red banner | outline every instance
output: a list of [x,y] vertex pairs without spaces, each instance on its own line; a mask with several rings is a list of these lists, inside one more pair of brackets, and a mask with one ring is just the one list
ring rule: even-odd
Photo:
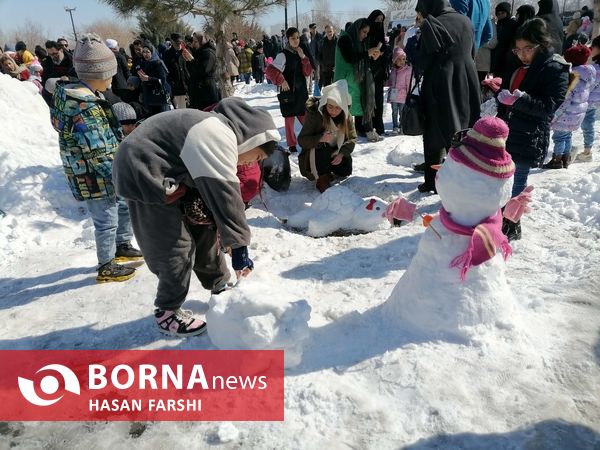
[[206,351],[138,350],[114,351],[76,350],[18,351],[0,351],[0,421],[284,421],[284,351]]

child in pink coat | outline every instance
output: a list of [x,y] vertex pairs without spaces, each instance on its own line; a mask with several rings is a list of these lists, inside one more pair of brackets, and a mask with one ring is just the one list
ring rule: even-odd
[[387,102],[391,104],[392,110],[392,116],[393,128],[392,135],[396,135],[401,134],[399,119],[407,97],[412,73],[412,68],[406,62],[406,53],[401,48],[397,47],[394,51],[392,59],[393,64],[388,82],[389,88],[388,93]]

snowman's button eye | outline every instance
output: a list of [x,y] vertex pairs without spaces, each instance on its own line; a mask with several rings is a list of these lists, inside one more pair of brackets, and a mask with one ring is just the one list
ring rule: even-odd
[[380,210],[380,207],[376,207],[376,210]]

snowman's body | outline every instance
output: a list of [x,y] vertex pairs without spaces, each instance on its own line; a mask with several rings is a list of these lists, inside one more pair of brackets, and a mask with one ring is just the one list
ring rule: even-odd
[[289,217],[286,223],[291,227],[305,230],[308,235],[314,237],[322,237],[339,230],[370,232],[390,226],[383,214],[389,204],[377,197],[372,197],[364,199],[346,187],[338,185],[330,188],[315,199],[311,206]]
[[[501,252],[485,262],[469,269],[463,282],[460,276],[460,267],[451,267],[454,259],[465,252],[471,237],[457,234],[447,229],[437,216],[424,234],[410,265],[397,284],[384,307],[385,313],[400,326],[415,333],[432,338],[455,336],[467,339],[490,327],[513,328],[516,315],[515,301],[506,280],[504,269],[505,264]],[[484,219],[493,215],[508,201],[512,187],[512,179],[498,180],[481,173],[474,171],[449,157],[439,170],[436,181],[436,186],[443,205],[454,221],[464,226],[474,227]],[[440,239],[431,228],[440,233]]]

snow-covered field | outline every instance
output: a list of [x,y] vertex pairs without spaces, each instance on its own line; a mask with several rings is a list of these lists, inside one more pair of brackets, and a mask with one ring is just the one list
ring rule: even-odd
[[[535,185],[533,211],[523,219],[523,240],[513,243],[513,255],[507,262],[506,275],[518,305],[517,329],[492,331],[471,342],[417,338],[387,322],[378,311],[409,264],[424,230],[419,219],[403,226],[343,237],[311,238],[285,228],[281,221],[318,197],[313,185],[299,176],[296,156],[292,157],[293,178],[289,192],[279,193],[267,189],[246,213],[254,235],[250,253],[256,265],[251,282],[263,284],[266,292],[281,292],[281,302],[305,300],[311,308],[310,328],[300,363],[285,372],[285,422],[179,423],[0,423],[0,448],[55,448],[168,449],[172,448],[343,449],[600,449],[600,295],[596,287],[600,276],[600,151],[595,149],[595,162],[573,164],[568,170],[534,171],[529,183]],[[0,207],[6,214],[0,222],[0,349],[215,349],[207,335],[186,340],[165,338],[154,329],[152,313],[156,279],[143,265],[134,279],[124,283],[96,284],[93,227],[85,211],[72,198],[61,169],[56,135],[50,126],[43,101],[23,84],[0,74]],[[434,213],[440,206],[438,197],[419,194],[415,189],[422,179],[409,168],[422,159],[420,138],[388,137],[378,144],[360,143],[354,153],[354,174],[342,184],[364,198],[373,194],[389,202],[401,193],[423,213]],[[284,136],[275,90],[272,86],[239,85],[236,92],[255,106],[268,109]],[[194,280],[185,306],[200,314],[208,311],[209,294]]]

